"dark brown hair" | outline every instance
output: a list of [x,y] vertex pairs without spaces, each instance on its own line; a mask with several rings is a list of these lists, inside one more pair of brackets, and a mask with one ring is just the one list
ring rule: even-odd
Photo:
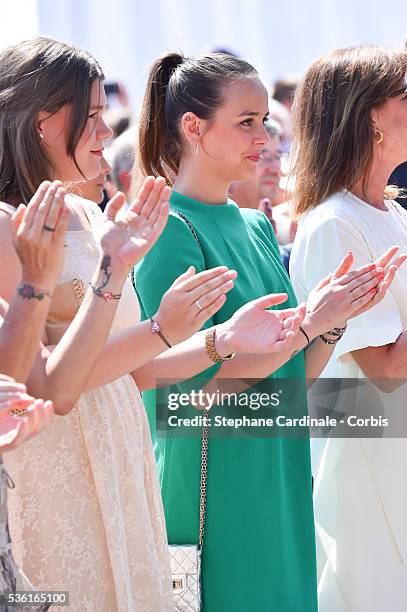
[[292,101],[294,97],[298,83],[297,78],[288,76],[287,77],[277,80],[274,84],[272,88],[272,97],[279,102],[282,103],[286,100]]
[[223,88],[233,81],[244,78],[254,78],[258,76],[256,71],[248,62],[227,54],[211,53],[187,59],[178,53],[167,53],[156,60],[151,68],[145,93],[139,128],[139,162],[144,175],[164,176],[169,183],[171,172],[177,174],[183,146],[180,130],[180,118],[187,112],[192,112],[202,119],[209,120],[213,118],[215,111],[224,103]]
[[364,191],[372,163],[375,140],[375,131],[371,116],[371,111],[382,106],[391,94],[401,86],[407,72],[407,55],[404,51],[368,45],[337,50],[313,63],[307,72],[296,93],[293,110],[295,201],[296,214],[300,215],[310,208],[319,204],[329,196],[345,188],[350,189],[362,178]]
[[12,202],[16,200],[28,202],[42,181],[54,178],[55,168],[45,149],[41,144],[37,123],[38,112],[43,111],[51,114],[55,113],[65,105],[71,105],[69,124],[67,128],[67,152],[81,173],[75,158],[75,150],[85,126],[89,110],[91,86],[96,79],[103,80],[104,75],[97,61],[85,51],[62,42],[50,38],[38,37],[7,48],[0,55],[0,200]]

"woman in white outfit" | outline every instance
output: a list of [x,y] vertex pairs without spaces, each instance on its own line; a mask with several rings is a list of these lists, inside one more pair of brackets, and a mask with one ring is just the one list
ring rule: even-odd
[[[339,50],[318,60],[309,69],[297,94],[295,116],[296,148],[296,208],[301,220],[291,256],[291,276],[299,300],[304,300],[312,287],[327,274],[348,251],[353,251],[357,266],[373,261],[381,252],[395,244],[407,251],[407,212],[392,199],[387,183],[394,168],[407,159],[407,91],[406,86],[407,54],[401,51],[369,46]],[[407,491],[404,485],[407,456],[407,441],[403,439],[364,439],[328,439],[318,458],[314,490],[319,562],[319,604],[321,612],[401,612],[407,610]],[[395,390],[407,376],[407,266],[402,266],[395,281],[384,299],[377,308],[351,320],[325,371],[325,377],[363,377],[371,379],[376,389],[376,398],[386,405],[386,417],[394,418],[402,388]],[[390,396],[380,392],[394,390]]]

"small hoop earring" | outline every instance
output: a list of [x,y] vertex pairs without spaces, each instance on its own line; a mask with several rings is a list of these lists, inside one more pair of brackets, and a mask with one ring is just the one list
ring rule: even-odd
[[199,140],[197,140],[196,143],[195,152],[195,156],[198,157],[199,149]]
[[382,131],[378,129],[376,129],[375,132],[375,143],[378,144],[382,143],[383,139],[384,139],[384,135]]

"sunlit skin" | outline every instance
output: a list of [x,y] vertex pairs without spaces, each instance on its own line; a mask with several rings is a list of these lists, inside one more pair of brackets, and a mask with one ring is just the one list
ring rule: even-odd
[[223,90],[224,102],[216,112],[212,120],[203,120],[190,112],[184,114],[181,121],[181,127],[185,152],[181,159],[179,172],[174,185],[175,189],[193,198],[200,199],[208,203],[221,204],[226,201],[230,184],[235,181],[249,180],[255,177],[261,151],[269,140],[264,124],[268,116],[268,93],[261,80],[257,79],[241,79],[225,86]]
[[[393,170],[400,164],[407,160],[407,93],[403,91],[397,96],[388,98],[380,108],[373,109],[371,114],[374,127],[383,133],[383,139],[381,143],[374,145],[372,167],[368,179],[367,191],[363,190],[362,180],[357,183],[351,191],[379,209],[387,209],[386,205],[383,200],[384,189]],[[404,83],[400,83],[400,88],[405,87]]]
[[86,199],[94,202],[98,204],[102,202],[104,195],[104,190],[107,186],[107,176],[111,173],[112,169],[109,163],[103,155],[101,161],[101,171],[96,178],[86,182],[80,183],[73,188],[72,192]]
[[111,137],[112,131],[103,120],[103,112],[106,106],[106,97],[103,86],[98,79],[91,86],[90,106],[85,127],[75,151],[76,160],[80,170],[76,167],[74,160],[66,154],[66,127],[69,123],[70,105],[66,105],[53,115],[43,111],[38,114],[38,129],[42,137],[42,144],[46,149],[56,168],[55,177],[48,177],[52,179],[57,178],[64,182],[83,182],[85,176],[88,181],[95,178],[101,173],[101,164],[104,141]]
[[258,209],[261,198],[268,198],[272,204],[278,191],[279,183],[281,175],[281,157],[282,153],[281,146],[281,142],[279,136],[273,136],[265,145],[261,151],[261,158],[257,165],[256,173],[254,178],[248,181],[244,181],[233,183],[230,189],[230,193],[232,197],[241,207]]

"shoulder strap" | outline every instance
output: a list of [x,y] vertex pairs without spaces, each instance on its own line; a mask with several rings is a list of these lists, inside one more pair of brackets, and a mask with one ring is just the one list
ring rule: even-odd
[[[203,544],[205,525],[206,509],[207,487],[207,473],[208,451],[208,426],[204,423],[202,432],[201,451],[201,462],[200,485],[200,498],[199,521],[199,548],[202,548]],[[188,226],[203,255],[202,247],[196,232],[192,224],[186,216],[178,211],[171,210],[182,219]],[[206,419],[209,411],[205,410],[204,418]]]
[[174,213],[180,217],[187,225],[191,231],[194,237],[194,238],[198,245],[202,252],[202,248],[198,237],[194,228],[192,224],[186,216],[178,211],[171,209]]
[[[208,428],[206,424],[204,424],[202,432],[201,451],[201,461],[200,484],[200,497],[199,520],[199,548],[202,548],[203,544],[205,525],[206,508],[207,478],[208,446]],[[178,211],[171,209],[171,211],[182,219],[186,224],[190,230],[196,242],[202,253],[205,262],[205,260],[201,244],[197,234],[192,224],[186,216]],[[207,417],[205,409],[205,420]]]
[[[208,426],[204,423],[202,432],[201,455],[200,493],[200,501],[199,524],[199,547],[202,549],[204,537],[205,523],[206,509],[207,487],[207,473],[208,451]],[[209,412],[209,410],[204,409],[204,418],[206,419]]]
[[[194,228],[192,224],[186,216],[178,211],[171,209],[171,211],[183,220],[186,224],[190,230],[193,235],[194,238],[201,251],[203,258],[204,258],[202,247],[198,237]],[[133,267],[130,274],[132,284],[134,289],[136,290],[136,282],[135,278],[134,267]]]

